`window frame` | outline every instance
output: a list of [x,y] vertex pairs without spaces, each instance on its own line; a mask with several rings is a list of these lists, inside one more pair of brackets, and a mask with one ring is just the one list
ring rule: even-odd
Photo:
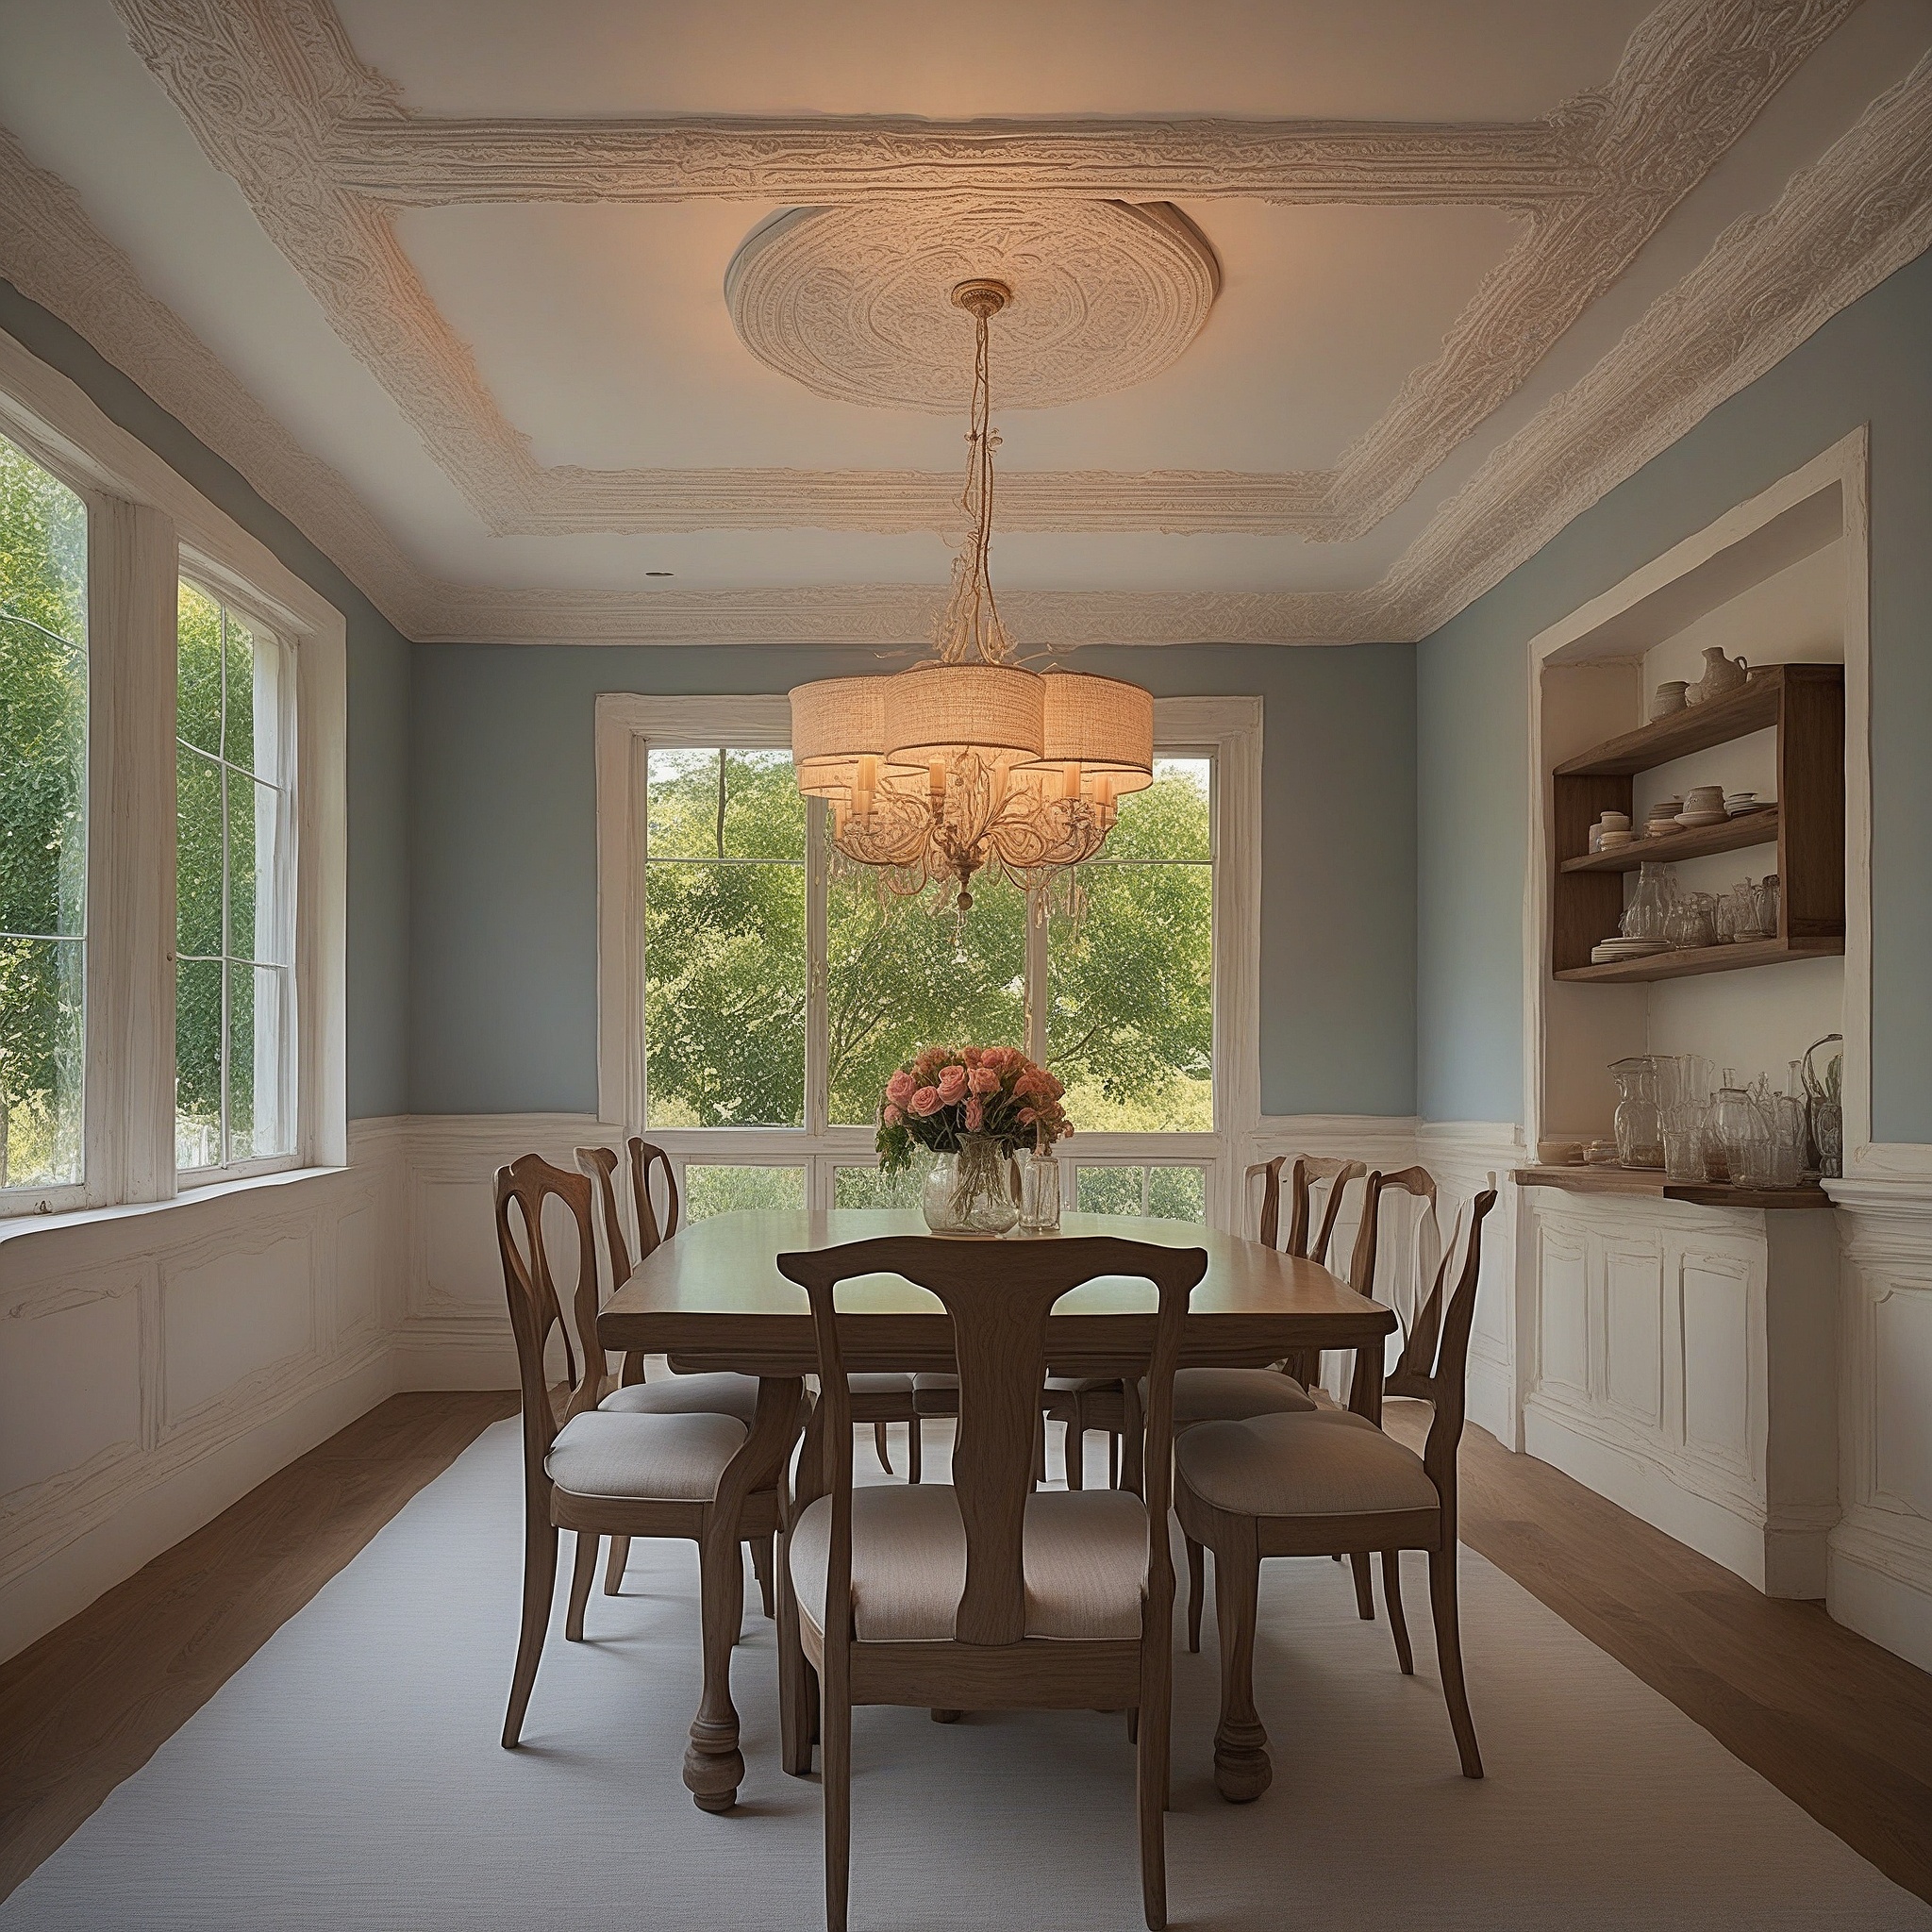
[[[58,1187],[0,1190],[0,1223],[22,1215],[114,1208],[170,1201],[176,1193],[287,1171],[346,1165],[345,1047],[346,803],[346,654],[344,616],[141,440],[111,421],[77,385],[0,331],[0,431],[85,501],[89,513],[87,893],[81,1180]],[[293,1143],[291,1153],[177,1174],[175,1161],[175,742],[178,580],[184,576],[277,637],[293,665],[294,1069]]]
[[[657,749],[790,749],[790,703],[784,695],[671,696],[608,691],[596,698],[595,735],[598,858],[598,1117],[662,1144],[681,1174],[686,1159],[706,1165],[805,1165],[808,1207],[830,1208],[837,1167],[874,1165],[874,1127],[827,1123],[824,1009],[829,819],[818,800],[807,813],[808,1007],[805,1125],[793,1127],[647,1127],[643,918],[647,849],[649,752]],[[1236,1229],[1244,1217],[1241,1158],[1259,1123],[1259,941],[1261,700],[1254,696],[1156,698],[1155,746],[1161,757],[1208,757],[1213,760],[1213,1129],[1202,1133],[1078,1133],[1067,1152],[1083,1166],[1185,1164],[1204,1167],[1209,1224]],[[1044,1047],[1046,956],[1044,944],[1030,949],[1027,994],[1030,1053]]]

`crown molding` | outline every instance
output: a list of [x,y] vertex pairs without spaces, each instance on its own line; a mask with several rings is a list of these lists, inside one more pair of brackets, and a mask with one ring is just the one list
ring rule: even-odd
[[[603,470],[542,465],[495,405],[467,348],[441,315],[396,240],[391,211],[397,202],[544,198],[564,159],[575,160],[572,198],[671,199],[688,165],[695,192],[781,198],[841,182],[839,200],[897,198],[914,222],[932,218],[917,202],[937,192],[1067,197],[1076,175],[1088,198],[1182,194],[1469,203],[1485,170],[1497,176],[1492,201],[1525,215],[1525,233],[1482,282],[1433,361],[1410,374],[1383,415],[1326,471],[1287,475],[1200,473],[1005,475],[1001,493],[1012,527],[1065,531],[1235,529],[1337,542],[1368,533],[1525,380],[1551,344],[1628,266],[1636,253],[1857,0],[1669,0],[1639,25],[1607,89],[1578,96],[1538,123],[1458,128],[1210,122],[1012,124],[417,121],[394,84],[359,62],[327,0],[115,0],[129,35],[215,165],[232,176],[351,350],[369,366],[491,535],[626,533],[784,526],[901,532],[958,528],[955,479],[773,470]],[[531,142],[549,159],[518,188],[513,160]],[[391,157],[379,186],[352,158],[370,146]]]
[[[1932,60],[1888,92],[1769,209],[1735,224],[1682,283],[1658,300],[1582,382],[1550,401],[1459,489],[1380,583],[1356,591],[1265,594],[1009,591],[1003,600],[1017,630],[1046,650],[1096,641],[1311,643],[1416,640],[1444,623],[1720,403],[1763,373],[1823,323],[1932,242]],[[440,581],[416,567],[332,468],[308,456],[168,308],[143,291],[126,256],[93,230],[75,193],[0,132],[0,274],[66,322],[241,473],[352,578],[408,637],[424,641],[709,643],[865,642],[883,649],[924,644],[943,596],[942,586],[805,587],[745,591],[500,590]],[[1142,501],[1150,527],[1176,527],[1151,479]],[[1002,525],[1041,528],[1008,515],[1003,477]]]
[[270,504],[291,519],[402,630],[420,619],[426,579],[336,469],[308,454],[170,308],[146,291],[128,257],[94,228],[75,192],[59,177],[35,166],[5,126],[0,128],[0,274],[23,294],[56,314],[221,458],[232,464]]

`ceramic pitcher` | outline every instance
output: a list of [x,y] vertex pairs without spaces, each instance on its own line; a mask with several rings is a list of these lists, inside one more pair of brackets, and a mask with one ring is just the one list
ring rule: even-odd
[[1705,675],[1695,684],[1688,687],[1685,693],[1687,703],[1702,703],[1725,695],[1740,688],[1747,681],[1749,671],[1748,663],[1741,656],[1735,659],[1728,658],[1721,647],[1711,646],[1704,649]]

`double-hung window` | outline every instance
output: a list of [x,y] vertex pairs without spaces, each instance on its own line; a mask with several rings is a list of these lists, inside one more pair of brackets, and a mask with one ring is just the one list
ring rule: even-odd
[[344,663],[342,617],[157,457],[12,341],[0,335],[0,1216],[164,1200],[182,1187],[345,1158],[342,1076]]
[[1157,783],[1126,799],[1102,856],[1072,875],[1073,891],[1029,895],[1002,877],[975,878],[971,912],[882,895],[876,876],[836,855],[822,804],[799,797],[786,742],[790,717],[783,698],[658,699],[614,694],[599,699],[600,1113],[663,1144],[681,1169],[691,1215],[751,1207],[906,1205],[913,1196],[907,1178],[879,1174],[872,1147],[881,1092],[892,1070],[927,1043],[1007,1043],[1021,1046],[1065,1080],[1076,1136],[1062,1148],[1075,1204],[1087,1209],[1228,1221],[1239,1212],[1233,1154],[1253,1115],[1259,722],[1256,700],[1163,700],[1157,708]]

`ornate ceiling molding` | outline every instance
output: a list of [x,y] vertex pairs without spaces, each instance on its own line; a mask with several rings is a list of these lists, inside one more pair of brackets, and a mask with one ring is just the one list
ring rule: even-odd
[[23,294],[59,317],[217,455],[233,465],[266,500],[286,515],[407,635],[427,616],[425,576],[334,468],[308,454],[170,308],[145,291],[130,259],[92,225],[74,190],[57,176],[35,166],[8,131],[0,126],[0,274]]
[[[688,168],[684,192],[863,200],[938,190],[1041,198],[1246,195],[1278,199],[1490,200],[1527,215],[1524,238],[1485,279],[1434,361],[1411,374],[1383,415],[1328,471],[1268,475],[1069,473],[1003,477],[1003,523],[1016,530],[1248,530],[1331,542],[1366,535],[1524,381],[1560,333],[1622,274],[1646,240],[1857,0],[1669,0],[1639,26],[1610,84],[1534,123],[1461,128],[1194,122],[1028,124],[441,122],[408,116],[393,85],[358,62],[326,0],[116,0],[131,38],[216,164],[233,176],[352,350],[369,365],[492,535],[800,526],[899,532],[957,527],[953,478],[758,469],[598,471],[541,464],[495,406],[467,349],[435,308],[393,236],[394,203],[548,197],[670,198]],[[388,157],[382,171],[357,165],[367,153]]]
[[953,291],[970,279],[991,277],[1007,287],[995,334],[994,391],[1002,409],[1044,408],[1113,392],[1156,375],[1184,353],[1205,324],[1220,286],[1220,263],[1198,229],[1173,204],[1106,200],[996,201],[951,194],[786,210],[760,225],[742,243],[728,267],[724,291],[734,326],[752,355],[822,396],[860,405],[965,413],[973,389],[973,319],[952,300]]
[[[1584,380],[1549,402],[1470,478],[1380,583],[1354,591],[1257,594],[1009,591],[1002,602],[1028,644],[1058,651],[1091,641],[1312,643],[1414,640],[1437,628],[1717,406],[1792,350],[1813,330],[1932,243],[1932,58],[1886,94],[1768,209],[1734,224],[1684,282],[1659,299]],[[943,593],[939,586],[831,586],[736,592],[507,591],[437,581],[417,569],[332,469],[307,455],[172,311],[142,290],[128,258],[92,227],[75,195],[0,132],[0,274],[66,321],[294,521],[410,637],[424,641],[704,643],[856,641],[885,650],[923,644]]]

